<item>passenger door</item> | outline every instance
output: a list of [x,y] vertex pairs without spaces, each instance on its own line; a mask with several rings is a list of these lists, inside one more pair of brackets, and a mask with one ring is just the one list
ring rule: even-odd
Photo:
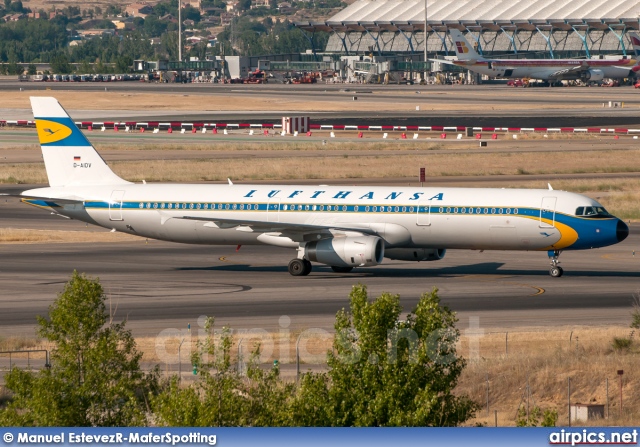
[[112,191],[111,199],[109,202],[109,217],[111,221],[122,221],[123,217],[122,213],[123,199],[125,191],[121,190]]
[[555,197],[543,197],[541,202],[539,226],[541,228],[550,228],[554,227],[555,221],[555,210],[557,198]]

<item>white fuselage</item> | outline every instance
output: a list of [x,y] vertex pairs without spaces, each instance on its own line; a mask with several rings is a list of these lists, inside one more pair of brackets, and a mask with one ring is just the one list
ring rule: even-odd
[[[287,229],[278,229],[278,223],[325,227],[327,235],[347,234],[362,229],[362,233],[377,235],[383,239],[387,248],[435,248],[522,250],[553,250],[591,248],[615,243],[615,218],[590,221],[574,215],[577,207],[599,205],[588,197],[561,191],[545,190],[451,188],[252,185],[131,184],[115,186],[52,187],[26,191],[22,195],[77,200],[82,199],[81,203],[52,205],[53,201],[23,200],[32,205],[52,208],[60,214],[118,231],[161,240],[200,244],[264,244],[296,248],[305,238]],[[272,227],[264,231],[246,224],[220,224],[216,218],[246,222],[262,222]]]
[[[493,78],[516,79],[530,78],[547,81],[551,80],[574,79],[581,79],[580,71],[573,74],[569,70],[580,66],[585,61],[577,60],[484,60],[473,63],[469,61],[455,61],[456,65]],[[587,61],[590,69],[597,71],[602,78],[615,79],[624,79],[632,76],[628,60],[621,60],[617,66],[611,61]],[[557,75],[565,71],[565,75]]]

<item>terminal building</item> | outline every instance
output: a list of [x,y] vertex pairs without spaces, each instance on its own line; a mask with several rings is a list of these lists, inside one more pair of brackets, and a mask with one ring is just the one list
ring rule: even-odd
[[455,55],[447,30],[454,27],[466,32],[468,40],[476,45],[478,52],[488,57],[567,58],[583,57],[590,58],[612,55],[635,56],[628,32],[639,29],[640,0],[358,0],[327,20],[320,22],[297,22],[296,26],[308,33],[322,31],[332,33],[324,52],[345,55],[372,55],[380,57],[398,57],[402,60],[424,61],[425,21],[427,34],[426,44],[429,58]]

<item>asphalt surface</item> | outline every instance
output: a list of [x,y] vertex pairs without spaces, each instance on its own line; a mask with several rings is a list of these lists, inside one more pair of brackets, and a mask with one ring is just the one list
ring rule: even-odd
[[[306,113],[316,124],[377,125],[470,126],[507,127],[561,127],[624,126],[639,125],[640,92],[629,86],[615,88],[583,87],[559,88],[515,88],[500,84],[474,85],[387,85],[329,84],[297,85],[269,84],[263,85],[213,84],[164,84],[132,82],[86,83],[23,82],[0,80],[0,91],[51,91],[72,90],[90,93],[100,91],[185,95],[185,101],[201,101],[204,95],[223,95],[235,97],[241,102],[256,97],[280,99],[287,96],[313,101],[330,101],[349,105],[352,110]],[[285,110],[268,111],[255,110],[243,112],[178,112],[100,111],[86,111],[81,114],[73,113],[75,119],[92,120],[183,121],[272,123],[293,112]],[[397,112],[379,111],[375,104],[381,101],[408,103],[407,111]],[[0,116],[0,119],[29,119],[29,109],[15,111],[12,117]],[[608,108],[609,101],[625,103],[623,108]],[[415,102],[427,104],[421,111],[412,110]],[[458,110],[447,110],[447,105],[465,107]],[[438,108],[429,111],[429,103],[440,104]],[[504,105],[511,107],[504,111]]]
[[[154,336],[169,328],[196,327],[200,315],[215,316],[219,324],[228,324],[237,329],[278,329],[281,315],[291,317],[291,329],[317,327],[331,330],[336,312],[347,305],[350,286],[361,281],[368,286],[372,296],[387,291],[400,294],[408,312],[422,293],[438,286],[443,302],[459,313],[461,329],[469,326],[469,317],[479,317],[481,328],[518,328],[534,326],[623,324],[629,319],[632,296],[638,289],[640,260],[634,254],[640,242],[637,225],[631,225],[631,236],[621,244],[595,251],[562,253],[561,259],[565,274],[562,278],[550,278],[546,253],[449,251],[443,261],[424,263],[386,261],[379,267],[356,269],[352,274],[338,275],[319,265],[308,277],[292,278],[285,269],[294,251],[270,247],[243,247],[237,252],[231,246],[192,246],[161,242],[0,244],[0,336],[33,334],[36,315],[44,315],[74,269],[100,278],[118,318],[127,318],[136,335]],[[154,93],[229,94],[245,99],[252,95],[273,97],[284,94],[299,95],[325,100],[348,101],[357,94],[358,111],[311,114],[316,122],[442,125],[493,125],[517,127],[571,127],[639,124],[640,97],[633,88],[603,89],[514,89],[501,85],[475,86],[252,86],[190,85],[182,86],[134,83],[86,84],[43,84],[0,81],[0,91],[59,89],[138,91]],[[0,227],[84,231],[106,231],[55,216],[19,203],[15,198],[0,199]],[[437,111],[382,114],[367,108],[368,96],[394,101],[407,92],[484,109],[484,113]],[[260,151],[238,153],[222,150],[202,152],[188,149],[188,144],[205,142],[209,136],[180,135],[176,141],[185,148],[167,151],[105,151],[106,161],[146,158],[265,157]],[[239,122],[279,121],[282,112],[164,113],[150,116],[144,111],[128,111],[133,119],[192,120]],[[632,140],[622,139],[615,142],[490,142],[487,150],[540,151],[569,150],[578,147],[633,149]],[[29,146],[35,141],[31,132],[0,131],[0,163],[40,162],[38,150],[6,149],[10,146]],[[432,178],[431,183],[474,186],[507,185],[513,181],[539,179],[545,181],[566,177],[553,176],[493,176],[482,178]],[[88,137],[97,144],[153,143],[156,136],[166,143],[167,135],[144,136],[94,132]],[[127,119],[126,115],[113,116],[113,111],[85,111],[80,119]],[[407,179],[356,179],[338,183],[406,184]],[[318,151],[279,151],[277,155],[318,157],[328,153]],[[625,101],[625,109],[601,108],[601,102]],[[573,174],[565,178],[601,178],[618,174]],[[499,104],[521,104],[519,111],[501,112]],[[248,135],[228,135],[220,142],[250,140]],[[31,188],[30,184],[1,188],[7,193]],[[0,119],[14,119],[2,107]],[[543,106],[549,103],[562,106],[548,111]],[[453,145],[442,150],[456,152]],[[313,183],[329,183],[317,178]]]
[[[309,277],[295,278],[287,274],[287,263],[294,255],[293,251],[271,247],[244,246],[237,253],[232,246],[195,246],[143,240],[125,243],[72,243],[0,244],[0,335],[33,335],[36,315],[44,315],[74,269],[100,278],[118,318],[126,318],[137,336],[155,336],[167,329],[196,327],[200,315],[215,316],[218,323],[230,325],[236,329],[278,329],[281,315],[291,317],[291,329],[321,328],[331,330],[336,312],[348,304],[348,294],[352,285],[360,282],[368,285],[372,297],[386,291],[401,294],[404,310],[410,310],[422,293],[438,287],[444,303],[459,313],[461,329],[468,327],[470,317],[479,317],[481,328],[519,328],[533,326],[619,324],[629,318],[632,296],[637,290],[640,277],[640,253],[635,257],[635,249],[640,246],[639,226],[632,225],[630,237],[621,244],[593,251],[562,253],[561,260],[566,274],[561,278],[550,278],[546,253],[532,252],[483,252],[450,250],[442,261],[423,263],[410,263],[386,260],[382,266],[357,269],[351,274],[339,275],[317,264]],[[79,222],[62,219],[8,198],[0,203],[0,228],[32,228],[83,231],[102,231]]]

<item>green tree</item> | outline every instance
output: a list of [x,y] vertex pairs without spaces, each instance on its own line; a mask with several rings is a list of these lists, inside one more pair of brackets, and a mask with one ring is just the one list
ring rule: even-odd
[[28,65],[27,74],[30,75],[36,75],[37,73],[37,68],[35,64],[32,63]]
[[516,422],[516,426],[521,427],[535,427],[539,426],[544,427],[555,427],[558,419],[558,414],[556,410],[545,410],[544,412],[537,406],[533,406],[528,415],[525,406],[521,406],[518,410]]
[[63,74],[67,74],[72,72],[72,67],[66,54],[62,53],[58,53],[58,54],[54,56],[51,60],[50,64],[51,68],[54,73]]
[[274,367],[269,371],[263,371],[256,364],[259,354],[259,350],[254,351],[248,366],[247,379],[242,379],[231,363],[231,350],[232,342],[230,329],[225,328],[217,334],[213,331],[214,319],[209,317],[205,324],[206,337],[204,341],[199,341],[196,350],[192,356],[192,362],[198,373],[198,382],[188,387],[180,387],[178,379],[174,377],[162,392],[153,399],[152,406],[158,424],[173,426],[287,426],[290,421],[288,402],[293,394],[294,385],[280,380],[278,367]]
[[130,331],[125,329],[125,322],[114,323],[106,310],[104,291],[98,280],[88,278],[75,272],[50,308],[48,319],[38,317],[38,334],[56,346],[51,355],[51,367],[39,372],[22,371],[16,367],[6,377],[6,387],[12,394],[12,399],[5,410],[0,411],[0,425],[23,426],[138,426],[146,424],[147,396],[156,389],[158,371],[147,374],[141,371],[139,363],[142,355],[136,350],[135,341]]
[[12,75],[19,75],[23,74],[24,70],[22,66],[18,64],[14,61],[8,63],[6,69],[7,70],[7,74]]
[[[299,391],[298,406],[318,405],[321,400],[327,401],[329,418],[333,426],[456,426],[474,416],[477,405],[467,397],[454,395],[453,391],[466,362],[457,355],[455,346],[459,336],[454,313],[441,304],[436,290],[422,295],[415,309],[405,319],[401,319],[400,296],[384,293],[376,300],[369,302],[366,285],[353,286],[350,298],[351,311],[340,311],[336,318],[333,350],[328,353],[329,379],[325,389],[318,377],[307,378],[302,382],[309,392]],[[307,425],[321,425],[326,423],[326,416],[322,414],[317,423],[306,414]]]

